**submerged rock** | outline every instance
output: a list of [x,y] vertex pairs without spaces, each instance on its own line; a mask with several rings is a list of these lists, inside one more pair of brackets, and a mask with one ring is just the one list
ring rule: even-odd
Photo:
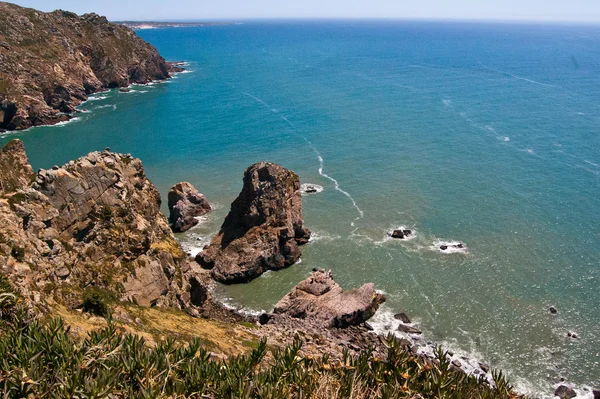
[[205,196],[198,192],[193,185],[187,182],[180,182],[173,186],[168,193],[168,206],[170,213],[169,221],[174,232],[184,232],[199,223],[196,217],[204,215],[212,209]]
[[359,325],[363,323],[373,316],[379,307],[385,300],[385,296],[377,293],[372,283],[366,284],[359,288],[345,291],[334,281],[332,273],[317,269],[310,277],[301,282],[276,304],[274,310],[274,314],[285,314],[294,318],[311,319],[322,323],[326,326],[342,328]]
[[404,332],[410,334],[422,334],[422,332],[418,329],[414,327],[408,325],[402,324],[400,324],[397,329],[399,331]]
[[277,270],[290,266],[299,260],[300,256],[299,246],[307,243],[310,237],[310,232],[304,226],[302,214],[302,202],[299,178],[295,173],[273,163],[262,162],[251,166],[245,171],[243,188],[237,199],[232,203],[231,208],[220,230],[203,252],[199,253],[195,260],[204,268],[212,269],[211,273],[214,279],[227,284],[248,282],[268,270]]
[[551,314],[557,314],[558,312],[557,308],[554,306],[550,306],[549,310]]

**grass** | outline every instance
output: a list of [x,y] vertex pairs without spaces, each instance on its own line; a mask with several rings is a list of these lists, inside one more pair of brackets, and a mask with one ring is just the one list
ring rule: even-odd
[[439,350],[435,361],[431,362],[404,352],[394,337],[387,338],[388,353],[385,359],[376,358],[369,349],[356,357],[345,354],[343,362],[330,362],[327,357],[301,357],[300,352],[302,344],[298,338],[292,345],[269,352],[266,339],[252,344],[252,350],[223,360],[213,357],[199,338],[193,337],[189,343],[178,342],[170,336],[150,346],[144,337],[121,331],[112,319],[107,319],[104,326],[88,333],[85,338],[74,336],[62,318],[57,317],[44,321],[28,319],[18,305],[10,305],[15,309],[0,327],[0,382],[0,395],[5,398],[39,397],[54,398],[264,398],[274,399],[295,398],[457,398],[477,398],[484,399],[517,397],[501,374],[495,372],[492,386],[485,385],[484,381],[453,370],[444,352]]

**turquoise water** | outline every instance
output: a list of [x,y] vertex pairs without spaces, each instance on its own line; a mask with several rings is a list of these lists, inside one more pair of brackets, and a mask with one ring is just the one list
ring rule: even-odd
[[[240,187],[244,168],[262,159],[276,162],[296,171],[304,182],[322,185],[324,192],[304,197],[305,221],[316,237],[303,251],[302,262],[284,271],[269,273],[249,284],[219,288],[219,294],[228,304],[251,311],[267,310],[314,267],[330,268],[344,288],[373,281],[389,298],[374,322],[380,330],[393,326],[390,315],[405,310],[423,329],[424,337],[504,369],[521,391],[547,396],[561,377],[577,386],[600,386],[600,95],[600,27],[548,25],[544,26],[406,22],[280,22],[194,28],[145,30],[138,32],[168,59],[188,61],[190,73],[181,74],[168,83],[135,87],[131,93],[108,92],[84,104],[80,119],[59,127],[44,127],[0,137],[0,145],[15,136],[24,140],[33,168],[47,168],[105,147],[142,158],[148,174],[164,196],[175,182],[189,180],[218,207],[201,226],[179,237],[188,250],[197,251],[217,230]],[[416,238],[403,242],[386,239],[388,231],[400,226],[416,229]],[[459,253],[441,253],[435,245],[447,241],[463,241],[469,250]],[[581,338],[571,341],[565,335],[574,330]],[[550,304],[560,309],[556,317],[548,313]]]

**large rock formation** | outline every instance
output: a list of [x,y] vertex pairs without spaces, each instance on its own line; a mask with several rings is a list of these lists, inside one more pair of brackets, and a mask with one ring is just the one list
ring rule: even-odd
[[146,177],[140,160],[127,155],[112,153],[108,151],[91,153],[77,160],[51,170],[40,170],[32,184],[32,174],[22,143],[13,140],[0,153],[1,171],[11,169],[15,172],[7,178],[5,172],[0,173],[0,186],[4,188],[0,200],[0,272],[5,274],[26,297],[38,302],[42,297],[51,298],[72,307],[80,303],[84,291],[89,287],[100,288],[123,300],[131,300],[143,306],[158,305],[192,308],[199,304],[198,278],[175,239],[166,219],[160,212],[160,196],[155,187]]
[[301,282],[276,304],[274,310],[274,314],[285,314],[295,318],[310,319],[320,322],[327,326],[342,328],[363,323],[375,314],[381,303],[385,302],[385,296],[376,292],[373,284],[369,283],[355,289],[345,291],[334,281],[331,271],[327,272],[323,270],[317,270],[308,278]]
[[52,124],[69,119],[68,113],[75,111],[75,107],[85,100],[89,94],[108,88],[123,87],[133,83],[147,83],[153,80],[168,79],[170,71],[181,70],[166,62],[158,53],[155,48],[140,38],[130,28],[108,22],[106,18],[93,14],[79,15],[61,10],[47,13],[21,7],[0,1],[0,129],[24,129],[35,125]]
[[212,209],[205,196],[198,192],[193,185],[187,182],[180,182],[173,186],[168,193],[168,206],[170,213],[169,221],[174,232],[184,232],[188,230],[199,223],[196,217],[204,215]]
[[212,269],[212,276],[218,281],[225,283],[235,283],[248,282],[268,270],[278,270],[294,264],[300,257],[299,245],[307,243],[311,233],[303,226],[302,205],[299,177],[293,172],[273,163],[262,162],[251,166],[245,171],[243,188],[239,196],[232,204],[231,209],[224,222],[219,233],[215,236],[208,247],[195,258],[205,268]]

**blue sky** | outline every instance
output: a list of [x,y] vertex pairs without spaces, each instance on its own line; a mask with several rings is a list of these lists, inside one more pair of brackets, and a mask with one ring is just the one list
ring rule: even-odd
[[93,11],[106,16],[112,20],[202,20],[225,19],[287,18],[354,18],[431,19],[532,20],[600,22],[600,0],[298,0],[294,1],[284,0],[106,0],[99,1],[80,0],[15,0],[16,4],[48,11],[60,8],[76,12],[80,14]]

